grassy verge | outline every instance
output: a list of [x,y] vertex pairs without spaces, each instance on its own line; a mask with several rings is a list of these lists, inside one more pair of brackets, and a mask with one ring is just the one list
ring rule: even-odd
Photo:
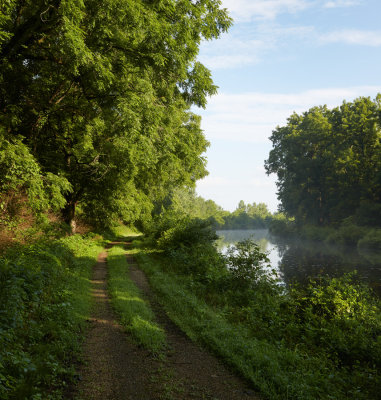
[[[377,395],[377,377],[367,377],[367,390],[363,388],[364,371],[354,369],[340,368],[330,359],[320,354],[308,353],[305,348],[299,350],[298,347],[291,348],[282,340],[276,341],[258,337],[253,329],[230,315],[232,308],[212,306],[206,300],[196,281],[189,276],[176,274],[167,268],[168,262],[164,257],[141,252],[137,255],[140,265],[150,278],[150,282],[171,319],[191,338],[204,344],[247,379],[262,393],[269,399],[297,399],[304,400],[327,399],[368,399]],[[370,383],[374,378],[374,385]]]
[[143,300],[141,292],[134,284],[128,276],[128,266],[126,256],[126,252],[123,245],[117,245],[109,250],[108,255],[109,278],[108,283],[113,306],[119,315],[121,323],[139,344],[156,354],[160,354],[164,348],[165,342],[165,332],[154,322],[154,314],[145,300]]
[[75,373],[73,365],[80,352],[81,333],[84,328],[84,322],[89,316],[91,304],[90,289],[91,270],[99,253],[103,247],[103,242],[100,236],[89,235],[85,238],[77,235],[46,243],[42,243],[14,248],[0,259],[0,398],[5,400],[12,399],[61,399],[67,385],[73,378]]

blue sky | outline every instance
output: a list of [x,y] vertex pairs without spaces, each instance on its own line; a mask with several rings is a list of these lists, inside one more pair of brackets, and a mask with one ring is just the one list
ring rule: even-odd
[[234,19],[234,26],[217,41],[205,42],[201,45],[199,58],[212,72],[214,81],[219,87],[219,93],[210,99],[206,110],[195,110],[202,118],[202,127],[211,145],[207,153],[209,175],[197,183],[197,193],[207,199],[212,199],[226,210],[234,210],[240,200],[250,203],[266,202],[271,211],[276,211],[278,203],[276,195],[275,176],[267,176],[263,166],[271,148],[270,136],[273,129],[286,124],[287,117],[295,111],[301,113],[316,105],[326,104],[330,107],[340,105],[344,99],[349,101],[360,96],[374,97],[381,89],[381,0],[222,0],[223,6],[227,8]]

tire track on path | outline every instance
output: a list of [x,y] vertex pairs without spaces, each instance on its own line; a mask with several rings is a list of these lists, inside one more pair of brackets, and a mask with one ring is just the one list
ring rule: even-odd
[[175,397],[176,400],[195,399],[234,400],[259,400],[258,395],[250,388],[246,382],[235,375],[223,365],[221,361],[204,349],[189,339],[169,318],[157,300],[144,273],[140,270],[136,261],[132,255],[126,254],[127,260],[130,266],[129,271],[130,278],[143,293],[145,297],[149,302],[155,314],[158,323],[165,331],[169,348],[166,355],[166,367],[172,369],[174,372],[175,387],[181,389],[181,397]]
[[[98,257],[98,261],[94,268],[91,282],[94,305],[91,319],[89,321],[90,326],[88,330],[84,344],[83,353],[85,363],[79,372],[78,394],[76,398],[87,400],[153,400],[160,399],[161,390],[158,384],[154,383],[152,378],[157,372],[160,367],[160,362],[153,357],[149,352],[139,347],[129,339],[122,326],[117,323],[117,317],[112,308],[107,290],[107,254],[105,250]],[[109,246],[119,244],[115,242]]]

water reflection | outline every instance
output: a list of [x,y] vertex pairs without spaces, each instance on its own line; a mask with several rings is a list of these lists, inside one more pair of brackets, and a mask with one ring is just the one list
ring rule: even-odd
[[356,249],[347,247],[331,246],[315,242],[283,240],[272,237],[266,229],[259,230],[242,230],[216,231],[220,238],[218,245],[219,249],[223,251],[230,245],[247,238],[252,237],[258,244],[262,251],[266,252],[270,260],[271,266],[279,271],[281,277],[286,284],[296,281],[303,284],[311,277],[315,278],[324,275],[335,277],[341,276],[345,273],[357,270],[359,279],[366,282],[377,291],[381,295],[381,254],[359,254]]

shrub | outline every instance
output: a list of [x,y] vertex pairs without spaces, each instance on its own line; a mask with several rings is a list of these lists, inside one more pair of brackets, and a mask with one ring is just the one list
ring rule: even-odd
[[334,233],[334,229],[330,227],[316,226],[310,225],[306,225],[301,228],[301,236],[309,240],[318,241],[322,241],[326,240],[328,236],[332,235]]
[[345,245],[357,245],[358,241],[365,235],[368,229],[367,228],[358,226],[354,224],[352,218],[348,218],[343,222],[339,228],[331,233],[327,238],[327,242],[335,243]]
[[368,231],[368,233],[361,239],[360,239],[357,246],[358,246],[359,251],[364,252],[372,251],[377,252],[381,252],[381,229],[372,229]]
[[98,254],[101,249],[97,241],[74,236],[59,240],[49,244],[37,244],[30,246],[20,246],[9,251],[6,257],[0,259],[0,398],[5,400],[35,398],[53,399],[62,398],[62,390],[65,384],[73,376],[72,361],[78,351],[79,333],[90,306],[89,286],[89,274]]
[[230,280],[235,288],[246,288],[258,285],[265,282],[270,284],[274,283],[274,279],[275,271],[271,269],[267,255],[261,252],[259,247],[253,240],[247,239],[229,247],[225,256],[223,257],[231,276]]
[[275,214],[272,218],[269,224],[269,230],[271,234],[278,236],[292,236],[296,234],[296,225],[294,219],[287,218],[284,214],[280,213],[279,214]]

